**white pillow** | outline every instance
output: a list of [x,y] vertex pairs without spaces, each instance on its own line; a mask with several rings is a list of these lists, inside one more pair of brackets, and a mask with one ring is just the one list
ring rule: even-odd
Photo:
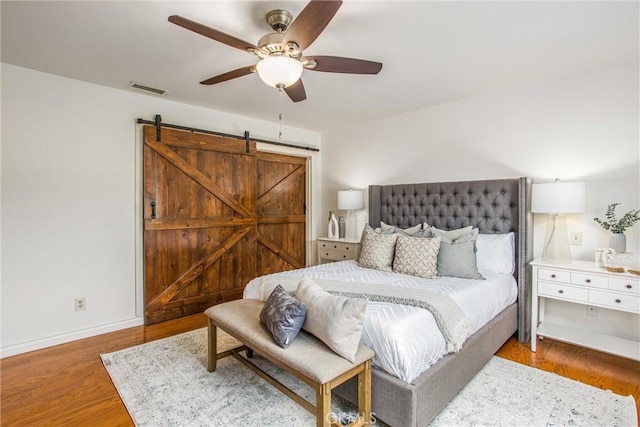
[[515,249],[514,232],[503,234],[479,234],[476,241],[476,257],[478,270],[506,274],[513,274],[515,271]]
[[364,317],[367,304],[367,299],[350,298],[332,295],[324,290],[311,279],[304,276],[300,281],[296,293],[296,299],[306,304],[307,312],[302,328],[322,341],[336,353],[353,363],[358,349],[362,333]]

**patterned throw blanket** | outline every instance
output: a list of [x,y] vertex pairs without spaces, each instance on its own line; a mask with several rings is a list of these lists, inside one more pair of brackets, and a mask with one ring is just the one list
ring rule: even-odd
[[[391,303],[417,307],[425,309],[432,313],[447,345],[447,352],[457,352],[461,349],[469,334],[469,322],[459,306],[452,298],[445,294],[418,289],[398,287],[381,284],[347,282],[343,281],[311,279],[326,291],[332,294],[353,298],[363,298],[371,301]],[[281,285],[288,292],[294,295],[301,278],[291,277],[281,277],[277,278],[267,276],[262,279],[261,286],[261,300],[265,301],[277,285]]]

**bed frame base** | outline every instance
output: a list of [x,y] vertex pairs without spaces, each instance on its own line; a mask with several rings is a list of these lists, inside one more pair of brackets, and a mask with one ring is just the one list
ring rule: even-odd
[[[510,337],[516,332],[518,312],[516,302],[508,307],[468,339],[459,353],[446,355],[416,379],[413,384],[406,383],[378,369],[372,369],[372,414],[375,418],[395,427],[410,426],[427,426],[442,409],[475,375]],[[357,382],[350,381],[337,388],[335,393],[357,405]]]

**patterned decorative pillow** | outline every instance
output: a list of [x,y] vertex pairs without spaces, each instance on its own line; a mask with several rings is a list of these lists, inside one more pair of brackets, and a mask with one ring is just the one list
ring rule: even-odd
[[362,334],[364,318],[367,303],[367,299],[351,298],[329,294],[311,279],[304,276],[300,281],[295,295],[307,305],[307,316],[303,326],[306,331],[312,334],[322,341],[336,353],[349,361],[354,362]]
[[299,332],[306,318],[307,310],[305,303],[298,300],[287,293],[280,284],[273,291],[267,299],[261,312],[260,317],[261,321],[271,333],[277,344],[283,348],[288,348]]
[[399,233],[389,234],[384,234],[376,233],[375,230],[368,225],[366,225],[362,235],[361,242],[360,255],[357,263],[362,267],[375,269],[385,271],[392,271],[392,267],[396,241],[398,237]]
[[437,262],[441,239],[439,237],[433,238],[427,238],[411,237],[400,235],[396,243],[395,255],[393,263],[393,271],[395,272],[417,276],[429,279],[434,278],[437,274]]

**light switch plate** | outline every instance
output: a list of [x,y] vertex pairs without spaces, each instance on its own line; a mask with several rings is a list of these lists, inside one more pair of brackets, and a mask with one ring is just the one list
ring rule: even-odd
[[570,232],[570,244],[572,245],[581,246],[582,244],[582,233],[580,232]]

